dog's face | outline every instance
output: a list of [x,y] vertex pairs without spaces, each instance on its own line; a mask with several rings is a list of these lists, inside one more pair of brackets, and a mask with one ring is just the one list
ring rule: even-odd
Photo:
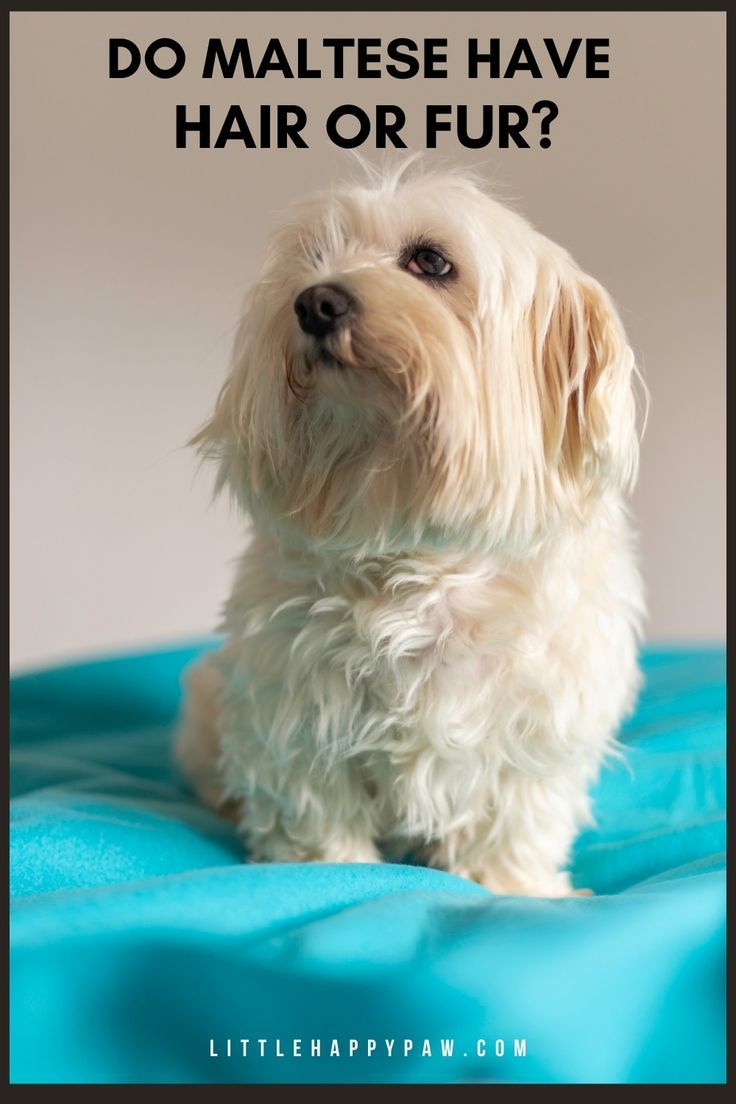
[[567,254],[463,176],[426,174],[349,187],[302,203],[273,238],[260,277],[251,292],[236,343],[234,368],[199,442],[221,460],[221,476],[249,512],[295,537],[336,549],[379,553],[443,547],[521,551],[562,518],[575,515],[606,487],[626,487],[635,477],[638,455],[633,388],[634,363],[617,316],[603,288],[579,271]]

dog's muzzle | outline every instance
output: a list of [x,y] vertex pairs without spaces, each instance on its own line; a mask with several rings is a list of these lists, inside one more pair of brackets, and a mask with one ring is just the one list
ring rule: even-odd
[[345,289],[337,285],[325,285],[313,285],[301,292],[294,301],[294,309],[298,319],[299,325],[303,332],[321,339],[334,332],[348,320],[354,308],[354,300]]

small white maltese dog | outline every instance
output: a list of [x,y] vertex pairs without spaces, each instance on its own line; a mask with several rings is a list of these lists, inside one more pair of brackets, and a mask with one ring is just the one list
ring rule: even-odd
[[219,462],[219,486],[227,486],[252,521],[253,536],[239,566],[222,627],[226,641],[190,671],[176,753],[205,801],[233,812],[253,860],[379,863],[381,855],[412,856],[500,892],[562,897],[573,892],[566,868],[577,830],[590,819],[588,790],[638,689],[637,646],[644,601],[622,494],[634,484],[638,464],[634,359],[611,299],[567,254],[464,174],[403,169],[303,201],[273,238],[238,331],[232,372],[197,443]]

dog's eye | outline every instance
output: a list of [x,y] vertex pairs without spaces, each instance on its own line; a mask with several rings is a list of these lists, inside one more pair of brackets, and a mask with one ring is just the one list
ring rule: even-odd
[[421,248],[414,252],[406,265],[407,271],[420,276],[443,277],[448,275],[452,270],[452,264],[436,250],[427,248]]

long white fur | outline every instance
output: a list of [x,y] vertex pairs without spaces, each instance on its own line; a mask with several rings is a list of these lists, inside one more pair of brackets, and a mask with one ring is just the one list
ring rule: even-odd
[[[233,369],[198,444],[219,463],[219,479],[252,519],[253,537],[241,561],[223,621],[224,645],[192,671],[177,753],[206,801],[233,801],[251,858],[268,861],[379,862],[380,854],[413,855],[500,891],[557,896],[572,892],[566,868],[575,834],[590,818],[588,790],[638,689],[637,638],[645,605],[622,496],[636,479],[638,456],[634,359],[609,296],[570,257],[465,174],[411,168],[333,190],[302,203],[273,238],[237,336]],[[343,369],[318,363],[312,338],[300,331],[292,304],[301,290],[315,283],[340,283],[360,304],[352,325],[329,339]],[[440,245],[456,269],[452,279],[434,285],[407,272],[398,262],[412,241]]]

